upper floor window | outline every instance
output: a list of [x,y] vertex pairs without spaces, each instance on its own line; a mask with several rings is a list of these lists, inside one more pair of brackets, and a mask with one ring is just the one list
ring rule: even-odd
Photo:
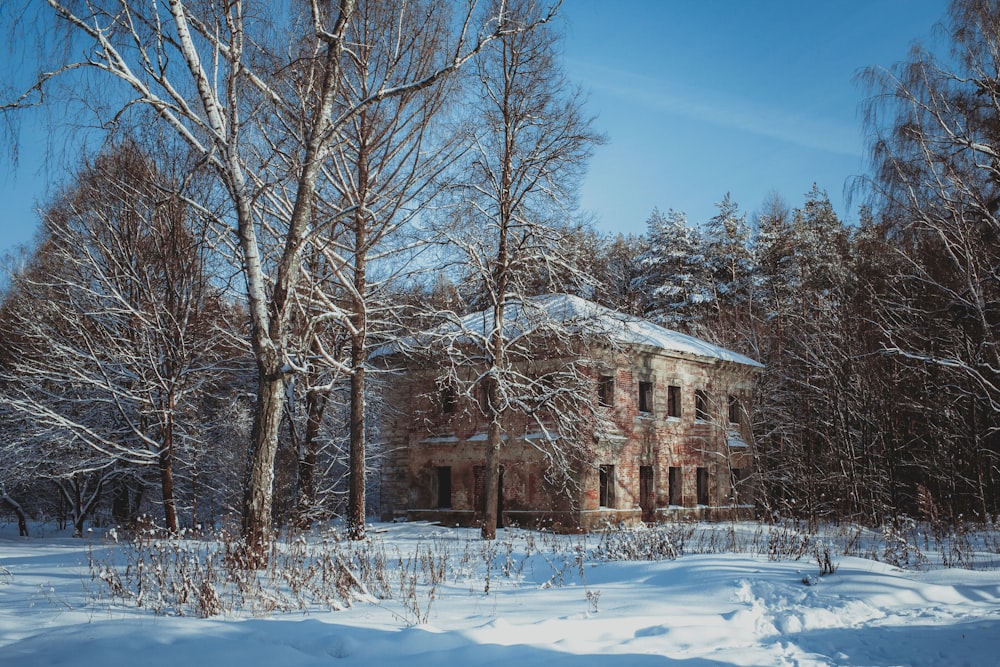
[[728,421],[732,424],[740,424],[740,416],[741,408],[739,399],[734,395],[729,395],[728,412]]
[[599,405],[607,407],[611,407],[614,403],[614,397],[615,381],[613,376],[607,375],[602,375],[599,380],[598,391]]
[[681,390],[679,386],[668,386],[667,399],[667,416],[677,418],[681,417]]
[[709,421],[711,417],[709,405],[709,397],[707,392],[703,390],[697,390],[695,394],[695,419],[698,421]]
[[653,413],[653,382],[641,381],[638,384],[638,410],[642,413]]
[[440,396],[440,400],[441,412],[444,414],[450,414],[454,413],[456,404],[455,390],[452,386],[446,385],[441,389]]
[[601,465],[599,468],[599,505],[602,507],[615,507],[615,465]]

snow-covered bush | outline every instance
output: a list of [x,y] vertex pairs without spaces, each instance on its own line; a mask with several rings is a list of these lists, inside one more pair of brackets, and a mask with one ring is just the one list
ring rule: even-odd
[[695,532],[696,524],[671,523],[647,527],[634,528],[619,527],[607,531],[602,534],[598,545],[593,551],[592,555],[595,560],[618,561],[654,560],[671,560],[683,555],[686,543]]

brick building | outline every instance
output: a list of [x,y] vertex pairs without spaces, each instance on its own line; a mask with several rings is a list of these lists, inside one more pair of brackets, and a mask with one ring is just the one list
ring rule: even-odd
[[[723,518],[753,502],[748,476],[753,464],[747,420],[754,378],[762,366],[748,357],[569,295],[550,295],[531,299],[547,316],[588,330],[585,354],[578,356],[591,388],[589,424],[577,449],[587,457],[569,472],[575,483],[568,489],[553,487],[545,467],[551,463],[536,444],[541,435],[529,420],[513,415],[505,422],[499,509],[503,525],[550,526],[564,530],[590,529],[614,522],[656,521],[677,516]],[[393,380],[387,397],[391,414],[382,435],[386,449],[381,482],[382,519],[436,520],[449,525],[474,525],[480,517],[487,428],[470,392],[457,397],[439,382],[441,371],[425,359],[407,363],[405,372]],[[468,321],[488,321],[484,314],[473,314]],[[514,322],[522,311],[511,309]]]

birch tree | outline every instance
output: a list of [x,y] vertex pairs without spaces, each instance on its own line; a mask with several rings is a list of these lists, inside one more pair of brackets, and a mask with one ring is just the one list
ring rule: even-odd
[[[360,3],[344,0],[329,4],[312,2],[302,11],[280,11],[256,2],[148,3],[131,0],[94,0],[78,3],[46,1],[58,24],[67,28],[82,59],[66,63],[59,72],[89,70],[106,90],[101,101],[122,113],[142,106],[185,142],[215,175],[227,202],[219,222],[229,225],[236,240],[234,253],[245,280],[251,345],[257,366],[257,404],[243,500],[242,534],[257,558],[265,554],[272,522],[274,464],[287,382],[299,371],[289,350],[289,327],[294,295],[302,277],[302,254],[315,232],[314,212],[321,173],[347,125],[376,102],[439,84],[493,40],[535,27],[521,22],[513,27],[502,3],[491,12],[480,12],[472,1],[450,14],[451,3],[432,0],[401,5],[395,17],[446,14],[453,31],[429,68],[418,71],[403,66],[392,71],[365,97],[341,106],[346,64],[356,56],[356,45],[347,40],[348,29]],[[301,100],[279,74],[303,58],[320,63],[308,100]],[[411,35],[394,23],[380,35],[386,50],[405,49]],[[45,72],[24,99],[43,92],[54,75]],[[276,174],[288,187],[271,188],[272,170],[291,166],[291,174]],[[273,136],[264,131],[264,123],[283,132],[280,154]],[[262,244],[263,235],[273,236],[274,246]]]
[[955,515],[972,510],[982,515],[996,510],[996,492],[1000,485],[1000,252],[1000,40],[1000,6],[985,0],[954,0],[941,27],[941,44],[916,46],[905,61],[890,69],[871,68],[863,76],[873,92],[866,114],[874,176],[871,183],[876,211],[890,228],[890,237],[903,264],[888,295],[880,329],[884,351],[916,371],[918,376],[933,382],[926,397],[927,427],[934,425],[935,440],[949,450],[935,494],[941,503],[951,505]]
[[[539,275],[560,275],[562,270],[540,270],[548,264],[565,265],[565,254],[560,251],[558,222],[572,211],[574,186],[595,141],[599,140],[583,113],[581,96],[564,79],[553,49],[558,36],[549,24],[530,32],[527,28],[547,19],[545,8],[532,0],[512,2],[506,8],[511,25],[519,27],[488,45],[476,65],[476,86],[470,91],[475,139],[466,168],[469,177],[455,189],[465,205],[456,210],[457,227],[448,236],[466,263],[488,314],[479,335],[479,362],[471,366],[482,370],[476,383],[477,401],[488,425],[485,459],[482,536],[492,540],[496,533],[499,472],[505,417],[518,408],[518,402],[536,403],[547,383],[520,377],[527,347],[509,328],[507,309],[513,307],[530,311],[523,303],[531,282]],[[566,387],[578,385],[567,379]],[[559,372],[574,373],[571,368]]]

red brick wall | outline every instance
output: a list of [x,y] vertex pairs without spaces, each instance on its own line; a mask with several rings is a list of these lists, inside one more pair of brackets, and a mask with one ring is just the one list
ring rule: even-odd
[[[707,363],[698,359],[639,351],[595,351],[590,373],[594,378],[594,399],[596,403],[598,378],[613,374],[615,387],[612,407],[602,409],[613,425],[613,436],[597,443],[593,464],[575,472],[578,487],[569,497],[555,493],[545,479],[545,462],[537,450],[519,438],[532,429],[528,422],[513,416],[505,426],[509,437],[502,450],[504,509],[514,511],[569,509],[573,503],[583,510],[599,509],[598,466],[615,465],[615,508],[627,511],[639,506],[640,466],[653,466],[656,506],[668,506],[668,468],[681,467],[683,479],[682,504],[692,507],[696,501],[696,471],[700,466],[709,469],[709,505],[727,505],[730,497],[730,467],[750,468],[749,451],[729,449],[728,396],[735,393],[746,406],[750,404],[753,369],[723,362]],[[485,424],[468,398],[458,397],[453,414],[442,414],[432,373],[417,371],[398,381],[387,398],[397,414],[383,434],[389,451],[383,471],[383,517],[397,516],[409,509],[432,508],[436,503],[436,466],[452,466],[452,509],[474,511],[474,467],[485,463]],[[695,421],[695,389],[708,391],[712,399],[712,421],[705,423]],[[667,387],[681,386],[681,418],[667,418]],[[639,413],[640,382],[653,382],[653,413]]]

